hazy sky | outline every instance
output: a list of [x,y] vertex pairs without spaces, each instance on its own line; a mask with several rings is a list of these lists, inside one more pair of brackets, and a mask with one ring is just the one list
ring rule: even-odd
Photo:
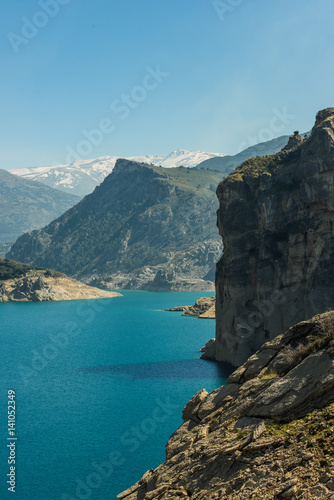
[[317,110],[334,105],[333,95],[334,89],[334,2],[330,0],[38,0],[12,0],[2,3],[0,23],[1,35],[0,55],[2,74],[0,81],[1,91],[1,147],[0,168],[30,167],[64,163],[73,155],[84,159],[107,155],[126,156],[144,154],[165,155],[177,148],[228,153],[232,154],[256,142],[292,132],[296,129],[307,131],[312,127]]

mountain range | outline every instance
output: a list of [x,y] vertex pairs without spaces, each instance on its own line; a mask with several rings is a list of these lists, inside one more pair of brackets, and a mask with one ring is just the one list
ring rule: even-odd
[[[5,255],[14,240],[23,233],[43,227],[64,213],[87,193],[95,190],[93,198],[73,210],[79,216],[83,227],[76,227],[76,216],[71,216],[66,227],[78,235],[78,243],[72,248],[76,236],[70,237],[71,243],[66,239],[66,249],[69,244],[71,249],[67,256],[61,250],[61,237],[58,230],[51,236],[52,243],[49,250],[45,234],[53,233],[52,227],[58,228],[58,221],[31,236],[25,235],[14,247],[10,254],[13,258],[50,267],[54,267],[86,281],[102,286],[159,289],[196,289],[199,285],[195,279],[204,280],[199,288],[213,289],[214,263],[220,257],[221,247],[215,226],[216,201],[214,194],[217,184],[234,169],[234,164],[252,156],[270,154],[287,144],[287,135],[252,147],[234,156],[226,156],[209,153],[176,150],[166,157],[150,155],[128,160],[119,160],[114,156],[78,161],[70,165],[13,170],[15,176],[3,171],[3,190],[15,198],[15,211],[11,200],[3,194],[2,205],[6,218],[2,221],[10,225],[11,231],[3,227],[0,243],[0,254]],[[152,200],[144,207],[141,203],[142,214],[148,213],[153,227],[137,237],[137,252],[141,253],[141,258],[137,259],[128,248],[127,237],[121,236],[114,229],[123,221],[127,228],[128,216],[125,207],[127,203],[133,204],[139,192]],[[198,201],[207,215],[196,210],[197,216],[193,229],[199,245],[192,245],[181,222],[187,215],[191,219],[189,205]],[[6,188],[5,177],[18,184],[23,181],[25,189],[31,189],[31,194],[25,191],[22,200]],[[163,201],[157,197],[152,196],[153,185],[158,186],[161,192],[161,184],[169,183],[179,190],[177,198],[174,192],[165,193]],[[129,175],[121,174],[120,169],[110,177],[116,163],[122,166],[132,164],[142,165],[140,171],[144,176],[129,174],[131,169],[125,168]],[[132,217],[128,230],[131,242],[140,229]],[[109,255],[110,251],[115,264],[103,265],[101,254]],[[158,234],[167,227],[171,230],[164,233],[164,245],[157,245]],[[116,201],[125,196],[124,191],[134,192],[128,200],[122,199],[123,206],[121,210]],[[83,247],[87,248],[97,245],[94,256],[87,250],[86,259],[81,255]],[[104,223],[108,233],[99,241],[99,229]],[[105,200],[104,214],[97,200],[98,195]],[[182,226],[182,238],[175,238],[174,230]],[[204,256],[204,248],[214,248],[207,260]],[[47,190],[35,200],[36,188]],[[161,221],[153,220],[156,213],[163,213]],[[31,198],[35,201],[26,208],[25,200]],[[138,211],[138,206],[129,206],[130,213]],[[204,190],[207,204],[205,209],[202,197]],[[180,177],[183,192],[182,199],[179,185]],[[37,247],[27,248],[38,241]],[[205,226],[205,231],[200,227],[202,222]],[[162,165],[155,172],[156,165]],[[115,187],[110,186],[112,182],[116,182]],[[171,219],[177,216],[181,221]],[[81,197],[72,196],[76,192]],[[49,186],[58,186],[59,190]],[[102,188],[97,188],[102,181]],[[146,175],[149,170],[152,176]]]
[[110,288],[125,288],[155,290],[213,290],[215,264],[222,252],[222,245],[215,224],[215,215],[218,205],[215,193],[217,185],[222,178],[220,173],[178,167],[169,169],[127,160],[118,160],[114,169],[95,190],[62,216],[44,228],[22,235],[13,246],[7,256],[16,260],[58,270],[87,283]]
[[[70,164],[64,164],[52,166],[14,169],[8,172],[30,180],[35,180],[61,191],[74,194],[82,198],[93,191],[112,171],[119,157],[115,156],[105,156],[100,158],[85,160],[78,160]],[[176,149],[166,157],[154,155],[135,156],[126,158],[131,161],[142,162],[166,168],[174,168],[182,166],[188,168],[196,168],[208,170],[215,170],[227,175],[244,161],[252,157],[274,154],[280,150],[287,144],[289,136],[282,136],[275,139],[252,146],[235,155],[226,155],[222,153],[213,153]]]
[[238,166],[250,158],[258,156],[263,156],[277,153],[280,150],[287,145],[289,138],[288,134],[274,139],[251,146],[235,155],[225,155],[222,157],[214,157],[206,159],[196,167],[202,169],[217,170],[227,175],[231,172]]
[[[67,164],[53,166],[16,169],[10,170],[11,173],[27,179],[38,181],[53,188],[82,197],[92,192],[96,186],[100,184],[106,176],[110,174],[119,158],[116,156],[106,156],[88,160],[78,160],[69,165]],[[147,163],[168,168],[172,168],[182,166],[191,168],[210,158],[223,156],[222,154],[208,153],[199,151],[175,150],[166,157],[154,155],[138,156],[127,158],[128,160]]]
[[73,194],[65,193],[37,182],[22,178],[0,169],[0,211],[1,215],[0,224],[0,251],[3,255],[10,245],[9,242],[14,242],[22,233],[42,227],[58,217],[78,202],[81,199]]

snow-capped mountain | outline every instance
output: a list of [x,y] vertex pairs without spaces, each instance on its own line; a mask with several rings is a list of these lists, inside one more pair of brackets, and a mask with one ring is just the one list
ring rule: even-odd
[[[78,160],[69,165],[67,164],[45,167],[39,167],[16,169],[9,170],[9,172],[27,179],[38,181],[58,190],[77,195],[82,197],[92,192],[96,186],[100,184],[104,179],[108,175],[112,172],[118,157],[114,156],[105,156],[100,158],[85,160]],[[167,168],[171,168],[180,166],[189,167],[194,167],[203,161],[218,156],[224,156],[223,154],[207,153],[198,151],[194,152],[183,150],[175,150],[166,157],[154,155],[148,155],[129,157],[127,159],[139,162],[143,162]]]
[[[108,175],[112,172],[118,157],[114,156],[106,156],[95,159],[83,160],[76,161],[69,165],[67,164],[45,167],[39,167],[16,169],[8,170],[13,174],[18,175],[27,179],[38,181],[49,186],[65,192],[75,194],[82,197],[92,192],[96,186],[100,184],[104,179]],[[134,161],[158,164],[165,158],[153,155],[147,155],[128,158]]]
[[168,155],[160,164],[162,167],[169,168],[177,167],[182,166],[191,168],[196,166],[200,163],[211,158],[225,156],[224,154],[214,153],[209,153],[198,151],[193,151],[181,150],[177,149]]

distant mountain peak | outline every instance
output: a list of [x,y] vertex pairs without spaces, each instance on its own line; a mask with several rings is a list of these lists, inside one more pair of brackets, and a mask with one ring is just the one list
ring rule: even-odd
[[[96,186],[100,184],[113,170],[117,160],[121,157],[113,156],[105,156],[93,159],[76,160],[70,164],[55,165],[46,167],[35,167],[9,170],[10,173],[28,179],[38,181],[49,186],[71,194],[75,194],[82,197],[92,192]],[[188,168],[192,168],[196,166],[200,163],[210,158],[225,155],[213,153],[207,153],[199,151],[190,151],[183,149],[177,149],[166,156],[150,155],[146,155],[127,157],[124,159],[160,166],[167,168],[174,168],[182,165]]]
[[175,149],[161,162],[161,166],[165,168],[172,168],[176,167],[183,166],[187,168],[191,168],[195,167],[202,162],[211,158],[218,157],[222,157],[226,155],[219,153],[212,153],[197,151],[191,151],[183,149]]

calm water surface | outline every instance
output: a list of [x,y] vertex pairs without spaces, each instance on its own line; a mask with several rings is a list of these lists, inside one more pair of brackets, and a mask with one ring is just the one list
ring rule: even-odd
[[[165,444],[172,432],[182,423],[181,412],[184,405],[195,392],[204,387],[210,391],[223,384],[230,372],[228,367],[199,359],[198,349],[210,338],[214,336],[214,321],[183,317],[178,313],[161,312],[162,308],[194,303],[204,292],[178,293],[155,293],[131,291],[122,291],[123,297],[111,299],[50,303],[0,304],[1,350],[1,402],[0,499],[14,498],[18,500],[81,499],[115,500],[117,494],[137,481],[149,468],[158,466],[165,458]],[[7,393],[10,388],[16,391],[17,421],[16,462],[17,478],[15,495],[7,490],[8,468]]]

